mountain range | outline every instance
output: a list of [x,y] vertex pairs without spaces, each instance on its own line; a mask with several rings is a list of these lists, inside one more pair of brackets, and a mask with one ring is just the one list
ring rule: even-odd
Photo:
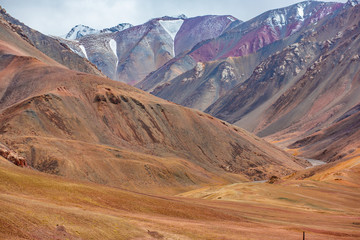
[[[311,158],[333,160],[346,155],[355,149],[349,147],[340,151],[328,149],[321,143],[316,151],[308,151],[303,143],[320,130],[331,127],[341,116],[359,104],[355,86],[351,88],[353,96],[344,96],[352,93],[342,92],[344,99],[333,99],[332,105],[318,113],[316,117],[312,115],[311,105],[315,99],[309,95],[331,95],[329,85],[346,85],[342,76],[333,76],[331,66],[326,76],[316,72],[324,66],[313,69],[326,58],[332,61],[342,60],[356,64],[356,46],[355,42],[349,54],[340,54],[341,50],[331,51],[339,46],[345,47],[344,42],[353,36],[342,35],[355,24],[352,19],[345,20],[344,11],[357,5],[357,1],[349,1],[345,4],[341,3],[306,1],[287,7],[268,11],[246,22],[241,21],[232,16],[207,16],[191,18],[181,17],[176,18],[168,17],[153,19],[144,24],[108,34],[93,34],[80,38],[79,42],[60,40],[73,49],[82,56],[90,51],[90,61],[97,65],[110,78],[126,82],[160,97],[182,105],[204,111],[268,139],[279,143],[280,147],[301,147],[301,155]],[[283,117],[275,105],[291,105],[291,102],[282,102],[290,88],[297,88],[303,98],[296,101],[296,108],[286,110]],[[304,87],[297,87],[296,84],[304,84],[314,78],[318,81],[332,81],[332,82],[306,93]],[[336,73],[345,71],[340,66],[336,66]],[[271,114],[269,107],[275,108]],[[309,111],[310,116],[306,116],[305,111]],[[335,109],[342,105],[341,111]],[[319,98],[318,102],[325,101]]]
[[240,239],[284,239],[299,239],[304,231],[313,239],[356,239],[360,237],[359,227],[360,105],[360,56],[360,7],[356,0],[345,3],[306,1],[283,8],[271,10],[244,22],[230,15],[209,15],[188,18],[184,15],[159,17],[137,26],[126,23],[100,30],[79,24],[62,37],[47,36],[27,26],[0,7],[0,239]]
[[4,20],[2,24],[2,77],[0,105],[2,113],[0,117],[1,141],[4,145],[25,157],[29,166],[44,172],[53,173],[75,179],[87,179],[95,182],[145,191],[151,184],[155,188],[162,187],[164,191],[176,187],[180,189],[198,185],[204,183],[215,183],[214,179],[226,183],[244,179],[260,180],[275,175],[286,175],[307,165],[305,161],[300,161],[253,135],[198,111],[184,108],[146,93],[122,83],[94,75],[69,70],[37,50],[34,46],[17,34],[12,25]]
[[[137,85],[141,89],[152,92],[156,95],[186,106],[204,110],[222,96],[230,89],[236,85],[243,82],[248,79],[256,67],[263,61],[274,53],[281,50],[297,41],[296,36],[310,25],[315,24],[320,20],[329,14],[333,14],[344,5],[340,3],[326,3],[310,1],[306,1],[280,9],[271,10],[260,15],[246,22],[237,23],[234,27],[226,31],[218,37],[207,41],[201,42],[187,54],[165,65],[152,74],[148,76]],[[197,61],[204,64],[204,73],[197,78],[195,69]],[[177,94],[171,94],[174,88],[177,88]],[[184,69],[184,62],[187,64],[188,68]],[[181,88],[187,89],[182,92]]]
[[[129,24],[118,24],[122,27],[111,33],[108,29],[101,30],[97,30],[79,25],[75,27],[66,35],[66,39],[58,38],[59,41],[66,45],[81,56],[86,58],[93,63],[105,74],[112,79],[117,80],[133,85],[137,83],[151,73],[179,54],[189,50],[199,42],[208,39],[215,37],[222,33],[230,24],[237,20],[230,16],[206,16],[189,18],[183,15],[178,17],[166,17],[152,19],[145,24],[131,27]],[[148,64],[143,64],[144,60]]]
[[[297,36],[298,42],[290,45],[283,50],[272,55],[257,66],[252,74],[245,82],[238,85],[229,91],[226,96],[220,98],[205,111],[253,132],[272,141],[282,142],[282,145],[303,152],[307,157],[329,161],[337,160],[351,153],[356,149],[357,141],[349,141],[358,130],[357,124],[345,124],[355,112],[360,101],[357,75],[359,70],[357,66],[358,46],[357,41],[359,33],[356,27],[359,22],[358,5],[332,15],[310,29],[301,33]],[[344,135],[340,134],[322,134],[332,128],[338,123],[337,130],[350,133]],[[322,135],[322,139],[315,143],[309,140],[317,135]],[[328,143],[333,141],[342,148],[338,148]],[[312,151],[307,151],[308,144],[312,145]],[[256,93],[251,89],[257,89]]]

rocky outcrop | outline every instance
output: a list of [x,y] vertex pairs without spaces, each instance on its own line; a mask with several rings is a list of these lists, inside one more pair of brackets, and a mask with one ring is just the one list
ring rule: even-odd
[[13,151],[6,147],[2,144],[0,142],[0,156],[6,159],[12,163],[18,166],[23,167],[28,167],[28,166],[27,162],[25,158],[20,156],[14,151]]

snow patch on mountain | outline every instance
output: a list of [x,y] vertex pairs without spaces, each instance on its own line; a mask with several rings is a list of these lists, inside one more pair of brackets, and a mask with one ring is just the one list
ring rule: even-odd
[[79,46],[83,53],[86,58],[88,59],[88,58],[85,47],[82,45]]
[[177,20],[159,20],[159,22],[161,25],[165,30],[171,37],[174,40],[177,33],[182,25],[184,21],[183,19],[179,19]]
[[122,23],[110,28],[106,28],[102,30],[100,30],[100,33],[106,33],[119,32],[129,28],[133,27],[133,25],[129,23]]
[[82,51],[78,51],[70,46],[68,44],[68,46],[71,50],[72,51],[82,57],[86,57],[84,56]]
[[232,22],[236,21],[236,19],[235,18],[231,16],[227,16],[227,20],[228,19]]
[[160,25],[164,28],[165,31],[169,34],[173,41],[172,42],[172,56],[175,57],[175,42],[174,42],[176,35],[180,29],[184,21],[183,19],[179,19],[175,20],[159,20]]
[[354,6],[360,3],[358,0],[348,0],[347,5]]
[[298,31],[302,26],[302,24],[303,23],[299,22],[298,23],[297,22],[295,26],[293,26],[293,29],[292,27],[291,31],[289,35],[291,35]]
[[110,47],[116,57],[116,67],[115,71],[116,71],[118,64],[117,48],[117,44],[115,40],[114,39],[110,39],[109,44]]
[[304,8],[300,3],[297,7],[297,18],[300,20],[304,20]]
[[117,56],[117,45],[115,40],[114,39],[110,39],[109,44],[109,45],[115,56]]
[[272,27],[276,26],[280,28],[284,27],[286,24],[286,18],[284,14],[273,11],[275,12],[272,12],[271,16],[268,17],[266,21],[269,25],[274,26]]

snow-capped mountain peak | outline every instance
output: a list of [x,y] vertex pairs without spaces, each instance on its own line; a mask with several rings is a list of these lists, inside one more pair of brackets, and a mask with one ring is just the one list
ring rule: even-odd
[[99,33],[100,31],[84,25],[79,24],[81,25],[77,25],[71,29],[69,33],[66,35],[65,39],[74,40],[80,39],[82,37],[86,35]]
[[65,39],[72,40],[77,40],[87,35],[96,34],[109,33],[122,31],[133,26],[132,24],[128,23],[122,23],[110,28],[106,28],[101,30],[94,29],[90,27],[83,25],[77,25],[71,29],[69,33],[65,36]]
[[296,18],[300,20],[303,20],[304,18],[304,7],[306,7],[301,4],[298,4],[297,7],[297,13]]
[[286,18],[284,13],[280,13],[275,11],[273,12],[272,12],[270,16],[267,18],[266,22],[271,25],[273,26],[277,26],[281,28],[286,25]]
[[347,6],[348,5],[354,6],[360,3],[360,1],[358,0],[348,0],[347,2]]
[[293,15],[293,19],[299,21],[304,21],[307,17],[311,16],[312,13],[308,11],[309,12],[305,13],[305,9],[310,3],[311,5],[311,1],[306,1],[296,4],[296,5],[285,8],[272,10],[268,12],[268,17],[266,20],[267,23],[272,26],[282,28],[286,26],[289,22],[289,20]]
[[184,14],[179,14],[181,15],[173,16],[172,15],[173,18],[186,19],[187,19],[187,16]]
[[106,28],[102,30],[100,30],[100,33],[104,33],[119,32],[129,28],[133,27],[133,25],[129,23],[123,23],[119,24],[115,26],[110,28]]

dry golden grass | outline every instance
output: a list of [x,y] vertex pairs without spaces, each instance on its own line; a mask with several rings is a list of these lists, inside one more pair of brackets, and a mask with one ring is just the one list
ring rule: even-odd
[[355,188],[338,184],[332,184],[316,181],[291,181],[275,185],[263,183],[252,183],[234,184],[222,187],[210,187],[189,192],[177,197],[161,196],[137,193],[85,182],[77,182],[27,169],[22,169],[0,161],[0,239],[174,239],[285,239],[300,239],[302,231],[306,231],[309,239],[356,239],[360,237],[359,220],[360,213],[358,201],[360,194]]
[[358,149],[351,155],[356,157],[350,157],[345,160],[335,164],[331,165],[324,170],[317,173],[309,178],[314,180],[330,182],[331,183],[335,182],[339,183],[343,185],[347,185],[356,187],[360,187],[360,156],[359,158],[360,149]]

